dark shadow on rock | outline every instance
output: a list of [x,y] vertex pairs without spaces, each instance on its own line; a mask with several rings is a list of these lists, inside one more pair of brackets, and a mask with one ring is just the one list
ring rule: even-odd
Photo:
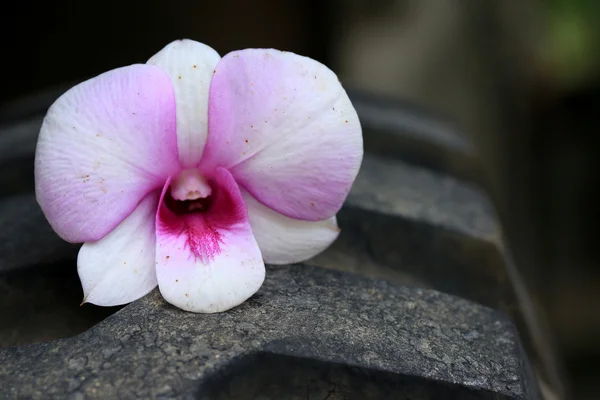
[[389,372],[355,367],[343,364],[263,352],[258,352],[231,361],[228,365],[209,375],[199,389],[197,399],[202,400],[277,400],[281,399],[298,400],[317,399],[338,400],[372,400],[395,399],[428,400],[446,399],[477,400],[508,400],[509,397],[487,391],[470,389],[463,386],[450,384],[415,376],[395,374]]
[[0,316],[0,348],[50,341],[62,338],[74,336],[87,330],[123,307],[99,307],[88,304],[81,306],[82,294],[81,285],[78,277],[75,259],[56,264],[43,265],[0,273]]

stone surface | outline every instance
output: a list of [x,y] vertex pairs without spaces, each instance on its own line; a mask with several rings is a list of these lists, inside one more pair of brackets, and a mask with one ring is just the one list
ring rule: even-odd
[[538,376],[548,382],[559,381],[561,375],[549,335],[518,270],[512,261],[504,242],[502,231],[490,200],[483,190],[473,184],[449,175],[397,160],[366,155],[359,176],[344,207],[337,216],[342,233],[332,247],[311,261],[315,265],[358,273],[363,275],[415,286],[432,288],[477,302],[505,312],[515,320]]
[[[0,350],[0,398],[177,398],[282,399],[288,393],[299,398],[342,398],[359,399],[408,398],[421,399],[445,398],[488,399],[528,399],[537,397],[515,328],[505,316],[488,308],[431,290],[404,287],[304,265],[269,267],[265,284],[252,299],[230,312],[208,315],[185,313],[165,303],[157,291],[123,309],[81,335],[53,342]],[[281,378],[289,379],[289,383],[282,383]]]
[[502,244],[501,231],[489,200],[481,190],[470,184],[452,177],[401,162],[368,155],[364,159],[361,170],[348,199],[338,217],[342,232],[337,242],[328,250],[315,258],[312,262],[323,267],[348,270],[370,276],[388,279],[402,283],[434,288],[507,311],[517,307],[519,302],[511,288],[511,284],[500,248]]
[[[534,385],[528,378],[527,355],[520,348],[513,325],[506,318],[489,309],[430,290],[405,288],[305,266],[270,270],[267,283],[255,298],[231,313],[215,316],[186,315],[164,304],[156,293],[103,320],[117,310],[78,305],[81,297],[75,262],[78,246],[65,243],[52,232],[33,196],[33,152],[44,105],[33,100],[23,113],[31,117],[8,119],[14,111],[0,110],[0,225],[0,348],[65,338],[54,342],[3,350],[0,354],[0,397],[35,397],[45,391],[56,398],[153,397],[165,398],[183,393],[182,397],[194,397],[200,392],[209,398],[284,398],[358,398],[535,398]],[[357,181],[338,218],[342,231],[339,241],[309,264],[452,294],[508,313],[517,323],[538,375],[553,376],[543,369],[555,362],[540,362],[544,347],[536,346],[537,317],[503,242],[501,228],[479,178],[477,160],[471,146],[451,125],[405,103],[382,101],[351,92],[364,129],[366,156]],[[499,389],[507,374],[518,377],[516,388]],[[477,345],[467,345],[473,336]]]

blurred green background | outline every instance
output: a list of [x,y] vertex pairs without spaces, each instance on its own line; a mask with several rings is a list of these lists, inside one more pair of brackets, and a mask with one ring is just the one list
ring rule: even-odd
[[596,115],[600,101],[600,2],[593,0],[454,1],[450,0],[276,0],[166,1],[33,1],[7,4],[2,14],[2,87],[0,103],[18,103],[21,98],[48,88],[73,83],[118,66],[145,61],[171,40],[185,37],[205,42],[223,54],[231,50],[249,47],[272,47],[292,51],[318,59],[337,71],[346,86],[411,100],[456,120],[478,147],[491,192],[502,217],[510,245],[527,284],[549,320],[576,399],[596,399],[596,380],[600,366],[600,279],[596,234],[600,196],[598,189],[598,119]]

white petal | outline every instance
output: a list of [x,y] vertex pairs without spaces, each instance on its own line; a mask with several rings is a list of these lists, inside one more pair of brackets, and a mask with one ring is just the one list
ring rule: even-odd
[[307,221],[295,220],[278,213],[262,204],[246,191],[242,189],[242,194],[247,206],[250,225],[263,256],[264,262],[272,264],[286,264],[304,261],[319,254],[333,243],[339,235],[340,230],[337,225],[335,216],[323,221]]
[[211,48],[201,43],[186,39],[172,42],[152,57],[148,62],[161,68],[169,74],[175,90],[177,118],[177,133],[178,147],[180,160],[184,167],[191,167],[197,165],[201,159],[207,136],[208,104],[209,89],[214,70],[220,59],[219,54]]
[[129,303],[144,296],[157,286],[155,267],[155,216],[158,200],[158,192],[145,197],[133,212],[112,231],[99,241],[85,243],[80,250],[78,257],[78,270],[84,293],[84,302],[105,306],[113,306]]

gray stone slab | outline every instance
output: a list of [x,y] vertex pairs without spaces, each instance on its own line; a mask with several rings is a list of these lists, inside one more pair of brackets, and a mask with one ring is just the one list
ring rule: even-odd
[[[376,101],[356,92],[351,93],[365,131],[365,150],[378,156],[368,155],[349,198],[338,217],[342,230],[341,238],[329,249],[310,262],[316,265],[424,288],[431,288],[460,296],[509,313],[518,323],[531,350],[530,334],[537,329],[535,312],[529,308],[529,300],[514,266],[504,251],[501,229],[489,200],[483,191],[467,181],[479,183],[479,165],[470,143],[450,124],[408,104]],[[2,319],[0,323],[0,347],[70,336],[86,330],[115,310],[75,306],[81,295],[76,275],[75,260],[78,246],[65,243],[50,229],[33,197],[33,153],[41,119],[39,112],[46,109],[53,97],[45,95],[25,106],[0,110],[0,187],[0,222],[4,228],[0,235],[0,295]],[[231,378],[223,378],[234,393],[262,391],[277,399],[277,379],[287,382],[286,389],[302,391],[298,398],[307,398],[302,380],[310,380],[322,398],[353,398],[342,393],[362,393],[364,398],[390,398],[376,388],[396,391],[401,386],[409,398],[440,398],[447,389],[459,398],[471,398],[471,394],[458,387],[435,386],[429,377],[417,377],[384,370],[392,376],[371,372],[365,377],[348,370],[348,365],[323,359],[304,362],[285,354],[264,355],[265,350],[257,349],[259,355],[243,355],[243,362],[232,361],[231,374],[219,366],[217,373]],[[106,332],[110,320],[89,332]],[[241,375],[265,383],[260,388],[247,379],[235,378]],[[259,364],[279,365],[276,369],[246,367]],[[15,110],[21,110],[32,118],[14,118]],[[532,353],[535,362],[541,350],[548,354],[547,347],[542,346]],[[205,392],[220,389],[203,383]],[[60,367],[60,357],[51,362]],[[98,392],[110,396],[111,390]],[[360,382],[360,391],[352,382]],[[278,376],[270,380],[265,377],[269,375]],[[327,380],[336,382],[333,388]],[[121,313],[129,313],[127,306]],[[286,375],[281,370],[293,371]],[[71,391],[75,398],[81,395]]]
[[207,315],[185,313],[165,303],[156,291],[123,309],[81,335],[52,342],[0,350],[0,398],[18,398],[132,398],[271,399],[302,398],[384,399],[389,398],[438,399],[535,399],[537,394],[513,323],[499,312],[461,299],[430,290],[404,287],[304,265],[268,267],[266,283],[248,302],[226,313]]
[[[544,362],[540,361],[540,354],[549,354],[547,341],[516,268],[504,255],[501,231],[492,207],[484,192],[472,184],[444,174],[396,160],[367,155],[352,191],[338,218],[342,231],[340,238],[332,247],[311,261],[315,265],[393,281],[399,283],[435,289],[462,297],[506,312],[514,318],[524,335],[526,345],[533,357],[535,366],[543,370]],[[46,265],[69,259],[74,270],[78,246],[65,243],[49,228],[32,194],[0,198],[0,222],[5,228],[0,234],[0,271]],[[10,333],[5,343],[28,343],[14,339],[21,336],[33,341],[54,333],[58,337],[79,332],[92,325],[96,316],[71,312],[71,317],[55,319],[61,323],[49,322],[39,329],[40,335],[33,335],[28,323],[18,322],[13,324],[14,335]],[[58,314],[66,308],[58,301],[58,307],[40,309],[32,314],[31,321],[41,321]],[[54,289],[30,294],[29,304],[43,302],[41,293],[55,293]],[[23,290],[5,284],[5,297],[12,299]],[[7,280],[0,276],[0,285]]]
[[351,192],[338,218],[342,231],[340,238],[332,247],[311,261],[315,264],[328,268],[348,270],[369,276],[388,279],[401,283],[433,288],[473,300],[495,308],[503,308],[507,303],[512,307],[518,304],[507,273],[502,250],[502,234],[492,206],[484,192],[473,185],[455,178],[396,160],[367,155]]
[[[338,218],[342,231],[340,238],[332,247],[311,261],[315,265],[393,281],[399,283],[434,289],[466,298],[509,313],[519,324],[525,334],[537,328],[535,319],[527,322],[522,310],[534,316],[528,297],[520,299],[507,269],[507,263],[500,247],[501,232],[492,207],[482,190],[468,183],[449,176],[394,160],[367,155],[351,193]],[[33,196],[29,194],[0,199],[0,222],[5,228],[0,234],[0,272],[43,264],[35,273],[39,275],[46,265],[68,260],[74,270],[78,246],[65,243],[51,230]],[[49,323],[46,328],[40,330],[44,337],[52,332],[75,333],[88,326],[94,321],[95,315],[89,316],[72,310],[70,318],[59,318],[60,324]],[[67,307],[55,301],[59,306],[34,313],[33,321],[42,320],[58,314]],[[32,304],[43,303],[42,294],[55,293],[54,288],[31,294],[28,302]],[[28,324],[16,322],[14,329],[26,338],[37,339],[26,328]],[[23,289],[5,284],[5,297],[12,299]],[[532,341],[526,335],[528,348],[533,349]],[[0,284],[7,279],[0,275]],[[73,326],[74,332],[64,329]]]
[[348,271],[409,285],[431,288],[455,295],[504,311],[516,321],[537,374],[548,382],[561,380],[554,349],[547,329],[504,242],[501,227],[489,198],[484,191],[472,183],[435,171],[396,160],[366,155],[359,176],[344,207],[337,217],[343,232],[330,249],[310,261],[314,264],[328,268]]

